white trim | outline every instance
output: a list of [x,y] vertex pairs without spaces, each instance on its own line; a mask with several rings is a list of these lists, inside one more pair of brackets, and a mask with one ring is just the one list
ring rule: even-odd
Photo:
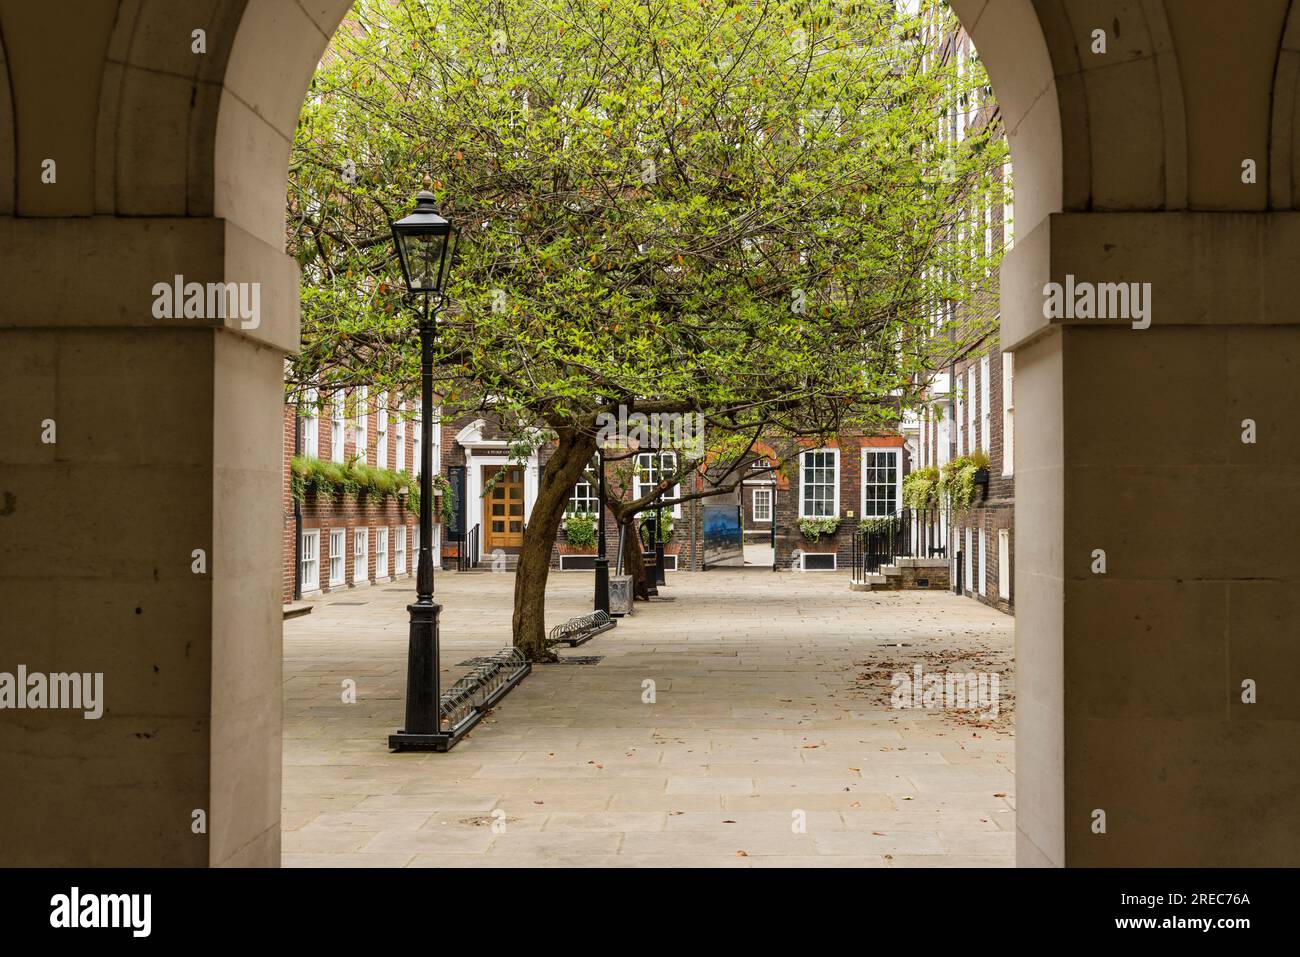
[[978,573],[977,592],[982,597],[987,597],[987,537],[985,528],[981,526],[978,533]]
[[[806,552],[801,550],[799,557],[799,571],[808,572],[837,571],[837,553],[833,552]],[[829,556],[831,559],[831,567],[827,568],[811,568],[807,567],[806,560],[810,554],[821,556]]]
[[[559,571],[576,572],[582,571],[593,572],[593,567],[566,567],[566,559],[574,560],[583,559],[594,559],[594,553],[571,553],[559,555]],[[664,570],[678,571],[678,556],[674,554],[664,554]]]
[[407,428],[407,421],[405,417],[405,400],[398,404],[396,412],[395,431],[396,457],[396,471],[406,471]]
[[963,558],[964,572],[963,591],[968,593],[976,590],[971,587],[974,569],[973,554],[973,529],[970,525],[964,528],[964,543]]
[[383,469],[388,469],[389,436],[388,431],[388,411],[386,407],[388,396],[384,391],[377,395],[376,420],[376,466]]
[[345,396],[342,390],[337,390],[332,394],[331,407],[331,461],[342,464],[345,460],[346,422]]
[[[822,447],[810,449],[803,449],[799,452],[797,477],[799,485],[799,507],[798,514],[800,519],[811,519],[838,518],[840,514],[840,479],[841,475],[840,460],[840,450],[835,447]],[[804,468],[805,456],[812,453],[832,453],[834,460],[834,476],[833,480],[834,500],[834,509],[832,515],[816,516],[806,514]]]
[[320,425],[318,404],[319,395],[316,389],[309,389],[304,396],[304,414],[302,419],[303,439],[301,444],[302,454],[306,457],[319,458],[319,437]]
[[1010,528],[998,528],[999,566],[998,572],[999,576],[998,597],[1004,600],[1009,600],[1011,587]]
[[355,429],[355,446],[354,453],[358,462],[362,464],[368,464],[368,439],[369,435],[368,420],[368,403],[369,395],[367,386],[361,386],[356,390],[355,397],[356,406],[354,423]]
[[[390,537],[389,529],[385,526],[379,526],[374,528],[375,546],[375,582],[389,581]],[[383,568],[380,567],[380,546],[381,536],[383,543]]]
[[[643,482],[640,476],[644,467],[641,463],[641,458],[654,456],[654,473],[657,481],[664,471],[663,464],[663,456],[672,456],[673,461],[671,469],[675,474],[678,470],[680,461],[675,450],[669,450],[659,451],[654,450],[647,452],[638,452],[635,459],[635,469],[633,479],[633,495],[635,499],[639,499],[657,483]],[[662,497],[670,499],[681,497],[681,486],[679,481],[670,489],[664,492]],[[671,513],[674,519],[682,517],[681,502],[672,506]]]
[[408,566],[407,555],[408,536],[406,524],[398,524],[393,531],[394,553],[394,576],[406,575]]
[[895,504],[894,515],[900,514],[902,505],[902,484],[903,474],[902,449],[897,447],[883,446],[865,446],[861,449],[860,464],[860,510],[859,515],[863,519],[889,516],[868,515],[867,510],[866,487],[866,460],[868,453],[891,453],[895,460]]
[[[329,576],[328,581],[331,588],[346,585],[347,543],[346,528],[329,529]],[[337,557],[339,570],[336,578],[333,569]],[[336,535],[341,542],[336,552],[335,543]]]
[[991,363],[990,356],[986,355],[980,359],[981,394],[981,405],[980,409],[982,448],[987,455],[991,450]]
[[[301,533],[299,549],[299,562],[301,589],[302,593],[315,592],[320,590],[320,529],[304,529]],[[314,567],[314,577],[309,579],[307,575],[308,566]],[[307,547],[309,542],[313,544],[311,548]]]
[[[353,568],[352,585],[369,584],[369,534],[370,530],[368,526],[357,526],[353,528],[352,541]],[[361,577],[358,579],[358,559],[360,559]],[[358,552],[358,545],[364,542],[364,547]]]
[[[441,439],[441,419],[442,411],[440,404],[433,407],[430,424],[431,436],[431,453],[432,473],[436,475],[440,474],[442,462],[441,454],[442,450]],[[414,473],[416,467],[413,463],[412,472]]]
[[1002,430],[1002,475],[1009,476],[1014,475],[1015,441],[1014,418],[1014,352],[1002,352],[1002,401],[1003,407]]
[[[468,447],[466,451],[466,532],[476,525],[480,526],[478,559],[489,557],[486,548],[486,532],[483,528],[484,518],[483,513],[482,466],[493,466],[524,465],[524,512],[526,525],[531,516],[531,511],[536,498],[538,483],[538,468],[537,455],[535,450],[523,464],[505,454],[495,455],[481,454]],[[437,536],[440,525],[435,525],[435,536]]]
[[[774,488],[774,482],[752,489],[752,504],[751,511],[755,525],[760,523],[770,525],[772,520],[772,495]],[[759,493],[765,494],[767,500],[764,506],[766,517],[759,518]]]
[[971,364],[967,369],[966,379],[968,393],[966,407],[967,420],[966,424],[967,433],[968,453],[973,454],[978,450],[977,446],[978,436],[976,431],[977,411],[977,365]]

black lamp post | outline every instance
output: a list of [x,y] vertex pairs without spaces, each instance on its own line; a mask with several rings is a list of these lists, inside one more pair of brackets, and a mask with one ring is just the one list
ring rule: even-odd
[[[437,310],[444,304],[443,288],[453,240],[451,224],[437,213],[434,194],[424,189],[417,194],[415,212],[390,226],[407,290],[423,295],[423,310],[419,327],[421,350],[421,381],[420,542],[417,569],[417,601],[407,606],[410,617],[407,688],[404,729],[389,736],[389,748],[399,751],[446,750],[454,742],[452,734],[442,729],[439,678],[439,615],[442,607],[433,601],[434,573],[432,550],[432,431],[430,415],[432,404],[432,372]],[[432,313],[429,297],[436,297]]]
[[594,610],[608,614],[610,610],[608,561],[606,555],[605,524],[606,491],[605,466],[602,447],[597,451],[599,474],[598,517],[598,553],[594,562],[595,578]]

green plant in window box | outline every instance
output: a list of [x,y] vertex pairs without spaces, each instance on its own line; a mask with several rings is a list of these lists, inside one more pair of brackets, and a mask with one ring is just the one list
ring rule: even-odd
[[940,477],[940,469],[932,466],[911,471],[903,480],[902,497],[905,506],[916,511],[924,511],[939,505],[938,488]]
[[803,537],[810,542],[815,542],[824,537],[829,537],[835,534],[841,521],[837,518],[822,518],[820,519],[803,519],[799,521],[799,528]]
[[902,521],[900,515],[863,519],[858,526],[858,530],[863,533],[880,534],[886,534],[892,531],[896,535],[901,531]]
[[946,463],[940,471],[940,476],[937,486],[938,497],[944,506],[958,513],[967,511],[973,506],[976,495],[976,473],[981,470],[988,470],[989,459],[986,453],[976,452],[968,455],[959,456]]
[[586,512],[577,512],[564,519],[563,526],[566,542],[570,545],[577,547],[589,547],[597,545],[595,514]]

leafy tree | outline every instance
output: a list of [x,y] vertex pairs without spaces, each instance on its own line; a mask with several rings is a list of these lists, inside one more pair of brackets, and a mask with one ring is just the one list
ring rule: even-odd
[[889,0],[736,3],[704,0],[361,0],[319,68],[295,138],[289,194],[289,246],[303,268],[303,345],[290,373],[294,387],[364,382],[401,392],[419,375],[415,309],[403,300],[386,224],[404,214],[425,179],[460,234],[445,310],[439,318],[438,374],[445,415],[490,412],[519,444],[553,443],[527,528],[516,579],[514,641],[533,658],[545,655],[543,605],[550,551],[571,489],[592,458],[600,416],[620,409],[705,415],[710,447],[757,435],[816,436],[885,428],[915,399],[920,383],[981,332],[947,328],[943,302],[964,297],[986,274],[982,237],[957,225],[974,205],[1002,202],[995,176],[1005,148],[981,132],[958,143],[936,133],[956,98],[984,81],[972,71],[960,79]]

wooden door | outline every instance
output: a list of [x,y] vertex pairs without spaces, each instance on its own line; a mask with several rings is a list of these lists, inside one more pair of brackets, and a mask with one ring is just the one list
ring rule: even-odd
[[[484,552],[490,554],[494,548],[520,548],[523,542],[524,522],[524,466],[510,466],[505,468],[495,485],[484,497]],[[498,472],[498,466],[483,466],[483,479],[485,486]]]

